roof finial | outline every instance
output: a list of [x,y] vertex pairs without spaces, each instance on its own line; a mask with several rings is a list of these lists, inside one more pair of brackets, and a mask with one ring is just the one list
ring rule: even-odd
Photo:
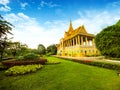
[[72,23],[71,19],[70,18],[70,23],[68,32],[71,32],[73,30]]

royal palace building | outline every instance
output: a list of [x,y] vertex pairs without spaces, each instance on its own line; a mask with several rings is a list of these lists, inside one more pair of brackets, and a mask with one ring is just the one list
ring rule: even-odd
[[99,51],[96,49],[94,41],[94,35],[92,34],[87,33],[87,32],[84,26],[82,26],[84,25],[80,26],[74,30],[72,26],[72,22],[70,20],[70,23],[68,31],[64,33],[64,37],[60,39],[60,42],[57,46],[57,55],[64,56],[80,57],[89,56],[94,56],[99,54]]

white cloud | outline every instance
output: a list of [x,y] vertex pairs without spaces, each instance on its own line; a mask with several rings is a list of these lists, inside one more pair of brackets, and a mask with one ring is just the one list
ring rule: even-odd
[[9,2],[9,0],[0,0],[0,4],[5,5],[7,5]]
[[[39,44],[42,44],[46,46],[46,47],[51,44],[54,44],[59,43],[60,37],[61,39],[64,35],[64,32],[68,30],[69,26],[69,21],[54,20],[52,21],[47,21],[42,25],[46,25],[44,27],[40,25],[36,19],[28,16],[23,13],[20,13],[16,14],[12,13],[10,14],[6,14],[4,17],[4,18],[12,23],[15,27],[13,30],[14,38],[15,41],[19,41],[28,44],[29,47],[33,48],[37,48],[38,43]],[[111,13],[107,11],[100,12],[94,11],[87,11],[83,13],[78,12],[80,13],[80,18],[77,19],[72,21],[74,29],[84,24],[85,27],[89,34],[90,33],[97,34],[99,32],[105,27],[109,25],[111,25],[117,22],[120,18],[120,14],[118,13]],[[82,14],[82,18],[81,16]],[[87,15],[84,15],[85,14]]]
[[1,6],[0,8],[0,12],[1,11],[7,12],[11,10],[11,8],[5,5],[6,6]]
[[[32,18],[28,16],[23,13],[17,13],[19,14],[10,13],[12,14],[7,14],[3,17],[7,20],[12,23],[15,27],[13,30],[14,38],[15,41],[19,41],[28,44],[28,46],[32,48],[36,48],[38,44],[42,44],[46,46],[46,47],[51,44],[59,43],[60,37],[61,39],[64,35],[64,32],[68,30],[69,26],[69,21],[63,21],[59,20],[47,21],[43,24],[44,26],[44,27],[40,25],[40,21],[39,23],[35,18]],[[104,28],[108,26],[109,25],[115,24],[120,18],[120,12],[119,14],[120,9],[115,9],[112,11],[107,9],[105,10],[104,8],[104,11],[100,10],[102,11],[97,10],[99,11],[94,10],[84,11],[85,12],[78,11],[79,16],[80,17],[72,21],[74,29],[84,24],[85,27],[89,34],[90,33],[96,34],[98,33]]]
[[[11,22],[15,27],[12,32],[13,32],[14,36],[12,37],[14,37],[14,41],[19,41],[23,43],[26,43],[29,47],[34,48],[36,48],[38,44],[42,44],[46,46],[46,47],[51,44],[54,44],[59,43],[59,40],[63,35],[65,28],[64,29],[65,25],[64,22],[60,21],[51,21],[53,22],[48,21],[44,24],[47,26],[47,25],[50,26],[51,24],[51,27],[45,27],[43,28],[38,22],[35,18],[32,18],[22,13],[17,13],[19,14],[10,13],[12,14],[7,14],[3,17],[8,21]],[[60,28],[57,27],[60,26]]]
[[22,9],[26,9],[24,8],[29,4],[25,2],[23,3],[21,2],[20,4]]
[[112,11],[112,14],[111,11],[106,10],[104,11],[100,11],[102,12],[92,10],[91,11],[87,11],[81,12],[79,11],[78,13],[80,16],[81,17],[73,21],[73,25],[76,27],[82,25],[84,25],[87,31],[90,33],[96,34],[100,32],[103,28],[107,27],[107,26],[115,24],[120,18],[120,13],[116,10]]
[[46,7],[44,6],[49,7],[51,8],[61,6],[52,2],[48,2],[42,1],[40,3],[40,7]]
[[8,0],[0,0],[0,4],[4,6],[2,6],[0,7],[0,11],[2,11],[7,12],[11,10],[11,8],[6,4],[9,4],[10,1]]

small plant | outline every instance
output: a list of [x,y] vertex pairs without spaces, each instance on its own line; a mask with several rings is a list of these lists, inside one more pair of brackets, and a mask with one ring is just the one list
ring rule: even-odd
[[21,75],[32,72],[35,72],[39,69],[43,67],[43,66],[39,64],[36,64],[32,65],[26,65],[16,66],[12,67],[5,71],[5,75],[9,76],[12,75],[16,75],[14,76],[18,75]]

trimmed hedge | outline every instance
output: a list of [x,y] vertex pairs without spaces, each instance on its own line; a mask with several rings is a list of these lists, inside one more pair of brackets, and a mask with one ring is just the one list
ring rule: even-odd
[[69,58],[57,57],[58,58],[62,58],[62,59],[76,62],[89,65],[96,66],[109,69],[116,70],[120,71],[120,64],[118,63],[119,64],[115,63],[102,61],[99,61],[95,60],[97,61],[93,60],[83,60],[73,59]]
[[39,60],[40,56],[37,54],[31,53],[29,53],[23,56],[25,57],[22,59],[27,60]]
[[22,56],[18,56],[17,55],[16,60],[20,61],[33,60],[39,60],[40,59],[40,55],[32,53],[28,53]]
[[14,76],[19,75],[23,75],[27,73],[34,72],[35,72],[39,69],[43,67],[43,66],[39,64],[36,64],[32,65],[26,65],[18,66],[14,66],[5,71],[5,75],[10,76],[16,75]]
[[82,63],[84,64],[96,66],[104,68],[116,70],[120,70],[120,64],[113,63],[107,62],[98,61],[88,60],[82,60],[72,59],[72,61]]
[[34,64],[40,64],[44,65],[47,61],[47,59],[43,59],[39,60],[31,60],[27,61],[29,60],[25,61],[4,61],[1,63],[9,68],[15,66],[25,65]]

